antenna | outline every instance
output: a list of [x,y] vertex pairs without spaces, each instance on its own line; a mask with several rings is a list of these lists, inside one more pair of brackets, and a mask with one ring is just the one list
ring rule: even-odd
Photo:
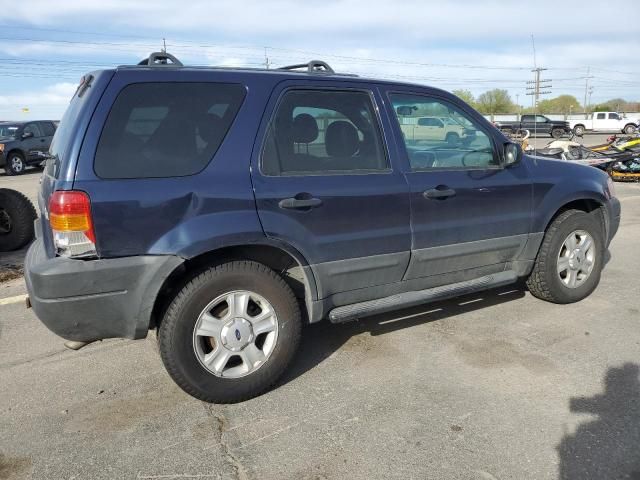
[[534,36],[535,35],[531,34],[532,45],[533,51],[533,57],[534,69],[536,69],[537,68],[536,53]]
[[164,53],[166,53],[166,40],[163,36],[163,46],[161,50]]

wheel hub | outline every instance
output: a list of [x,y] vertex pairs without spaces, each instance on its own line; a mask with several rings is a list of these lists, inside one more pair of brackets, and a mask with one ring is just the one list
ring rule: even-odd
[[221,331],[221,340],[223,345],[228,349],[234,352],[238,352],[242,350],[253,341],[254,337],[253,330],[250,322],[243,318],[234,318],[226,324],[223,327]]
[[585,258],[585,253],[578,248],[570,252],[569,259],[569,267],[573,270],[577,270],[583,265]]

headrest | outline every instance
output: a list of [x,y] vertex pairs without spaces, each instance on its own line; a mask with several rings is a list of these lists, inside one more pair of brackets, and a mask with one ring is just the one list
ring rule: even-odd
[[350,123],[346,121],[335,121],[328,126],[325,135],[325,141],[326,151],[329,156],[336,157],[350,157],[357,153],[359,148],[359,140],[356,128]]
[[223,122],[221,118],[214,114],[204,114],[199,116],[197,120],[198,134],[202,140],[208,144],[212,142],[215,143],[219,142],[222,136],[225,132],[223,130]]
[[310,143],[317,139],[319,131],[316,121],[312,115],[304,113],[296,115],[293,121],[293,141],[296,143]]

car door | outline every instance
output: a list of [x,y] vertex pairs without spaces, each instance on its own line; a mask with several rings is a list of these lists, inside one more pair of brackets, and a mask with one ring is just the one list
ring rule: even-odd
[[[375,89],[362,83],[301,81],[281,83],[272,96],[259,135],[252,162],[252,176],[258,213],[266,236],[299,250],[310,265],[318,286],[318,298],[325,298],[337,293],[400,281],[408,265],[411,236],[409,228],[409,188],[403,175],[394,165],[394,149],[388,149],[378,110],[378,98]],[[387,131],[390,124],[385,116]]]
[[435,142],[409,142],[397,136],[406,156],[405,173],[411,192],[411,219],[412,241],[410,264],[405,275],[405,280],[427,277],[433,277],[432,285],[452,283],[514,268],[512,262],[517,261],[527,242],[532,218],[532,185],[526,167],[522,162],[507,168],[503,168],[500,154],[504,139],[478,114],[454,99],[430,91],[400,90],[388,90],[389,112],[394,116],[399,106],[412,106],[417,114],[424,111],[439,111],[439,117],[450,116],[456,123],[464,125],[473,140],[452,145]]
[[439,119],[428,117],[418,119],[415,129],[416,133],[414,138],[417,140],[436,141],[443,141],[445,136],[444,131],[444,123]]
[[52,122],[42,121],[44,122],[38,122],[38,125],[42,134],[41,142],[42,152],[48,152],[52,139],[55,133],[55,128]]
[[[26,153],[27,161],[32,161],[41,157],[40,153],[43,149],[43,143],[45,139],[43,138],[41,130],[36,122],[32,122],[25,124],[25,125],[22,131],[21,149]],[[24,136],[29,135],[31,136]]]
[[597,113],[595,114],[594,115],[593,126],[593,130],[598,131],[608,130],[607,129],[607,125],[608,123],[606,119],[606,113]]

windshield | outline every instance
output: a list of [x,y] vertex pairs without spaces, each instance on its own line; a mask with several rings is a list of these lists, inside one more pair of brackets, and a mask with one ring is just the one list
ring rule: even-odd
[[19,129],[19,125],[7,124],[2,124],[4,125],[0,125],[0,137],[10,137],[15,136],[18,129]]

